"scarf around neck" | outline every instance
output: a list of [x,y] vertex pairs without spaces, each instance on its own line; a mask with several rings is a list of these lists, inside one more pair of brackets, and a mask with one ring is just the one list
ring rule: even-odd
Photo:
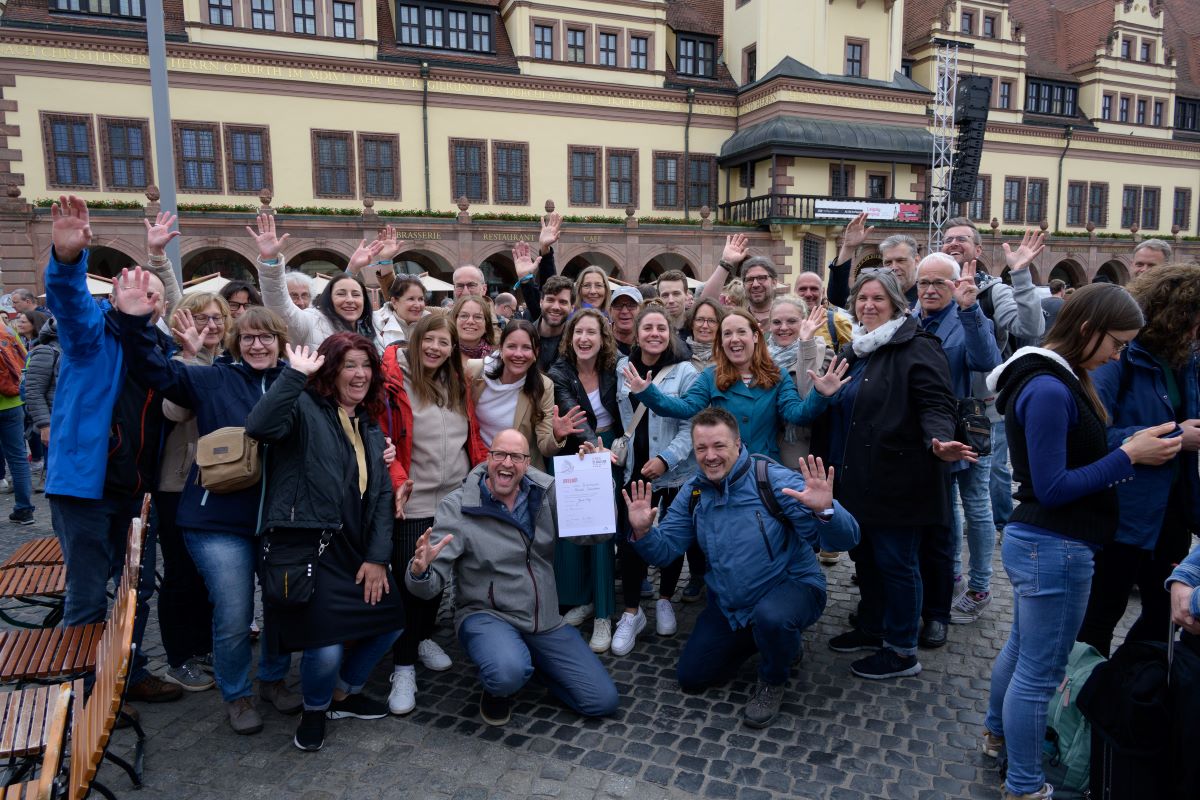
[[897,331],[909,318],[907,314],[878,326],[874,331],[869,332],[859,323],[854,323],[852,330],[852,349],[859,357],[868,355],[890,342]]
[[468,358],[473,359],[479,359],[484,358],[493,352],[493,347],[484,340],[482,338],[476,346],[466,346],[459,342],[459,351]]
[[708,363],[712,363],[713,359],[712,353],[713,351],[713,343],[700,343],[689,337],[686,341],[690,348],[692,353],[693,360],[699,360]]
[[768,342],[769,355],[781,372],[789,371],[797,362],[799,357],[800,343],[799,337],[788,345],[779,345],[775,343],[774,337],[769,337]]

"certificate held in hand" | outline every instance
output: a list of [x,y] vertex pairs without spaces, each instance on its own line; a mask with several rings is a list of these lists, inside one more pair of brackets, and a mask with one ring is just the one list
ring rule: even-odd
[[581,456],[576,455],[558,456],[554,458],[556,505],[560,537],[566,538],[599,536],[603,537],[616,533],[615,489],[613,485],[610,455],[607,451]]

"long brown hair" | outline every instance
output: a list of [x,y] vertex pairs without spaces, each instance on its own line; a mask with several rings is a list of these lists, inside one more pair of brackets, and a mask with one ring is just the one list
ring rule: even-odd
[[504,366],[501,354],[505,341],[513,334],[519,331],[525,332],[531,341],[534,357],[527,373],[521,390],[528,398],[532,411],[532,422],[535,429],[542,418],[541,402],[545,391],[542,371],[538,360],[540,352],[540,339],[534,324],[522,319],[513,319],[508,322],[501,334],[494,365],[487,374],[489,378],[500,379],[503,373]]
[[1134,298],[1122,287],[1115,284],[1100,283],[1086,285],[1072,294],[1063,305],[1052,328],[1047,335],[1043,346],[1061,356],[1069,363],[1083,390],[1101,419],[1107,422],[1107,413],[1095,390],[1089,374],[1081,365],[1092,359],[1101,348],[1107,345],[1106,336],[1110,331],[1140,329],[1146,323],[1142,312]]
[[1137,338],[1139,344],[1152,354],[1164,360],[1171,366],[1177,369],[1187,364],[1191,354],[1193,343],[1193,330],[1200,319],[1200,266],[1176,264],[1160,266],[1145,272],[1129,285],[1129,291],[1142,309],[1147,321]]
[[[457,333],[450,321],[445,315],[436,314],[423,317],[414,324],[410,332],[407,353],[410,381],[417,398],[425,405],[436,405],[466,415],[466,408],[462,360],[459,356]],[[448,333],[451,343],[451,352],[446,361],[435,370],[430,371],[423,364],[420,351],[422,341],[427,334],[444,330]]]
[[484,296],[472,295],[464,295],[456,300],[448,313],[449,320],[455,325],[455,339],[457,343],[457,318],[464,305],[468,302],[474,302],[479,306],[484,317],[484,331],[480,340],[491,346],[496,346],[495,317],[490,299]]
[[750,373],[755,384],[763,388],[771,388],[781,380],[781,373],[770,357],[764,334],[758,322],[746,309],[736,307],[729,310],[722,321],[713,349],[716,367],[716,386],[723,392],[742,378],[740,371],[728,358],[723,347],[723,328],[725,323],[735,317],[745,320],[753,333],[757,335],[750,363]]
[[573,345],[573,336],[578,323],[584,319],[594,319],[600,332],[601,343],[596,362],[597,373],[615,369],[617,358],[617,347],[608,320],[595,308],[577,310],[571,317],[567,324],[559,346],[559,356],[578,371],[578,361]]

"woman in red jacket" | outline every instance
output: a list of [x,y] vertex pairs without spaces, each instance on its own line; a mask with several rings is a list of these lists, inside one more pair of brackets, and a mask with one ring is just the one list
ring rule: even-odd
[[[384,350],[383,363],[387,408],[378,423],[397,448],[396,457],[389,468],[396,499],[392,563],[395,574],[402,574],[414,552],[417,539],[432,524],[437,506],[444,496],[460,486],[471,468],[486,458],[486,448],[479,434],[473,401],[464,378],[455,330],[445,315],[437,314],[422,318],[411,328],[407,351],[396,343]],[[415,666],[418,656],[426,667],[440,671],[450,667],[449,658],[431,638],[442,596],[423,601],[401,588],[405,610],[405,629],[393,648],[394,668],[388,706],[393,714],[407,714],[415,708]]]

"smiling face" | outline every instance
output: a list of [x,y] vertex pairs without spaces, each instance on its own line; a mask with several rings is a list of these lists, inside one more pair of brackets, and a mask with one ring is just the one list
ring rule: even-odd
[[248,291],[244,290],[240,290],[231,294],[227,301],[230,308],[231,317],[235,320],[241,316],[250,304],[250,296]]
[[463,303],[454,321],[461,345],[474,346],[484,337],[487,318],[482,304],[475,301],[468,301]]
[[687,288],[685,283],[678,281],[660,281],[658,285],[659,297],[662,301],[671,319],[681,323],[687,312]]
[[[520,491],[520,485],[529,465],[529,444],[524,435],[512,429],[507,429],[496,435],[493,440],[487,464],[488,488],[496,499],[505,502],[510,500]],[[510,454],[518,456],[521,463],[517,464]],[[497,453],[502,454],[500,459],[495,458]]]
[[302,281],[296,281],[288,280],[287,285],[289,295],[293,302],[298,308],[303,309],[310,307],[311,303],[311,295],[308,286]]
[[360,350],[353,350],[347,352],[335,380],[335,387],[339,405],[347,409],[356,408],[365,398],[368,392],[372,376],[372,372],[368,355]]
[[401,296],[390,300],[393,309],[399,318],[408,324],[412,324],[421,318],[426,308],[424,288],[413,282],[406,288]]
[[605,300],[607,283],[603,275],[597,271],[586,273],[579,287],[578,293],[582,303],[597,308],[602,308]]
[[363,311],[365,300],[361,286],[353,278],[343,278],[334,283],[330,297],[331,303],[335,312],[342,320],[351,325],[356,324]]
[[638,308],[638,304],[631,297],[620,297],[611,302],[610,313],[612,320],[613,333],[616,338],[628,340],[633,332]]
[[757,308],[763,308],[773,299],[776,287],[776,280],[764,266],[753,266],[747,270],[743,279],[748,300],[751,306]]
[[1161,265],[1165,262],[1166,256],[1162,251],[1148,247],[1144,247],[1135,252],[1131,268],[1133,276],[1136,278],[1148,270]]
[[580,318],[574,326],[571,343],[578,364],[590,364],[594,363],[600,352],[602,341],[601,331],[597,320],[590,316]]
[[739,435],[723,424],[697,425],[692,430],[693,447],[697,461],[706,478],[715,483],[722,482],[732,469],[738,458],[741,444]]
[[795,292],[810,308],[822,305],[824,298],[824,285],[820,276],[813,272],[801,272],[795,282]]
[[452,353],[453,348],[450,333],[444,329],[427,331],[420,343],[419,349],[422,366],[430,372],[435,371],[445,363]]
[[557,329],[565,324],[567,318],[571,311],[571,293],[569,289],[564,289],[555,294],[544,294],[541,301],[541,310],[542,318],[549,327]]
[[695,342],[702,344],[711,344],[715,342],[718,331],[718,317],[712,307],[706,304],[699,307],[692,318],[692,337]]
[[773,341],[777,345],[786,347],[794,342],[798,337],[803,316],[800,308],[790,302],[779,302],[773,307],[770,318],[771,333]]
[[204,348],[212,352],[223,342],[225,331],[225,324],[224,317],[217,303],[213,302],[207,305],[200,311],[193,315],[196,327],[201,332],[203,339],[202,343]]
[[637,343],[643,354],[644,359],[649,358],[651,362],[655,361],[670,347],[671,323],[664,313],[649,313],[640,320],[637,331]]
[[752,359],[758,335],[745,318],[737,314],[730,314],[721,324],[721,344],[727,358],[736,368],[743,371],[747,369]]
[[896,311],[879,281],[872,280],[864,283],[855,299],[855,317],[869,333],[891,319]]
[[256,327],[246,327],[238,331],[238,344],[242,361],[253,369],[258,370],[263,370],[273,367],[279,359],[279,342],[275,334]]
[[975,243],[975,237],[977,232],[974,228],[966,226],[955,226],[946,230],[943,241],[942,252],[952,256],[961,266],[969,261],[978,259],[982,251],[982,246]]
[[513,383],[524,378],[531,367],[536,361],[537,355],[533,344],[527,332],[523,330],[514,330],[505,338],[500,350],[500,356],[503,366],[501,381],[505,383]]

